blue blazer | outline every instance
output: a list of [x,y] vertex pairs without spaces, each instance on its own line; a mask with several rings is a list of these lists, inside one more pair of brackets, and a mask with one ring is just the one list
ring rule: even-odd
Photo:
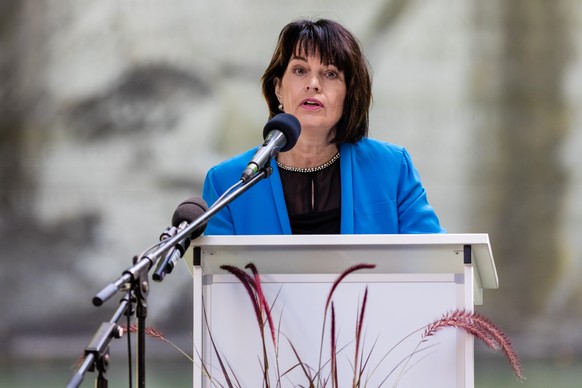
[[[425,189],[407,151],[402,147],[368,138],[366,138],[355,144],[347,143],[340,145],[341,196],[341,234],[392,234],[415,233],[445,233],[432,207],[428,203]],[[275,162],[270,160],[273,171],[269,177],[260,181],[237,198],[210,219],[205,231],[205,235],[259,235],[292,234],[278,167]],[[215,166],[208,171],[203,188],[203,197],[209,205],[213,204],[219,196],[240,179],[243,171],[255,153],[255,148]]]

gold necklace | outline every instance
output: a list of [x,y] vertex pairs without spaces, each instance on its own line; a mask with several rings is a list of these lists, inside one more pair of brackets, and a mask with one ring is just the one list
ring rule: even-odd
[[306,168],[302,168],[285,165],[276,160],[278,167],[284,170],[293,172],[306,173],[311,173],[315,172],[320,171],[330,166],[334,163],[339,159],[340,155],[339,150],[330,160],[319,166]]

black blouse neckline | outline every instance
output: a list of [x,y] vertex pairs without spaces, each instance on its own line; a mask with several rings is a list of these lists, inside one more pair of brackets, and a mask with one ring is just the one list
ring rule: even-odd
[[279,167],[286,205],[293,234],[339,234],[341,222],[341,186],[340,163],[335,162],[322,169],[310,172],[290,171]]

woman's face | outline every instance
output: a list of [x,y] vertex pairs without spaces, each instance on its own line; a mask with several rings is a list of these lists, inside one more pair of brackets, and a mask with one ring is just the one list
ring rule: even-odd
[[324,135],[327,141],[334,135],[335,127],[343,113],[343,108],[346,95],[346,87],[344,74],[331,64],[326,65],[321,62],[319,55],[305,56],[293,56],[289,62],[282,79],[275,79],[275,92],[286,113],[292,114],[298,118],[302,127],[302,134],[308,135]]

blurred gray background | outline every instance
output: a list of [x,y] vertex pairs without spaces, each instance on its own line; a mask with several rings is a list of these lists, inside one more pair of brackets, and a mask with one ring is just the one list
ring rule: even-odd
[[[50,386],[31,382],[30,377],[51,371],[58,387],[66,384],[75,362],[100,323],[109,319],[117,300],[96,309],[90,299],[131,265],[131,258],[158,240],[177,205],[187,197],[200,195],[204,174],[210,166],[260,143],[268,112],[260,91],[260,77],[268,63],[281,27],[299,17],[337,19],[359,37],[373,69],[374,99],[370,136],[403,145],[410,151],[443,225],[452,233],[489,233],[502,287],[485,293],[485,306],[478,309],[509,333],[524,363],[530,386],[546,386],[537,370],[546,370],[549,376],[572,375],[572,380],[558,387],[581,382],[580,362],[582,354],[582,158],[582,2],[571,0],[364,0],[268,1],[253,0],[0,0],[0,313],[0,386]],[[148,323],[185,348],[190,344],[191,312],[191,277],[183,264],[161,284],[152,283]],[[478,386],[514,386],[510,371],[502,380],[488,359],[490,352],[477,348]],[[173,358],[178,353],[166,345],[152,345],[152,357]],[[188,376],[191,367],[180,355],[178,371]]]

